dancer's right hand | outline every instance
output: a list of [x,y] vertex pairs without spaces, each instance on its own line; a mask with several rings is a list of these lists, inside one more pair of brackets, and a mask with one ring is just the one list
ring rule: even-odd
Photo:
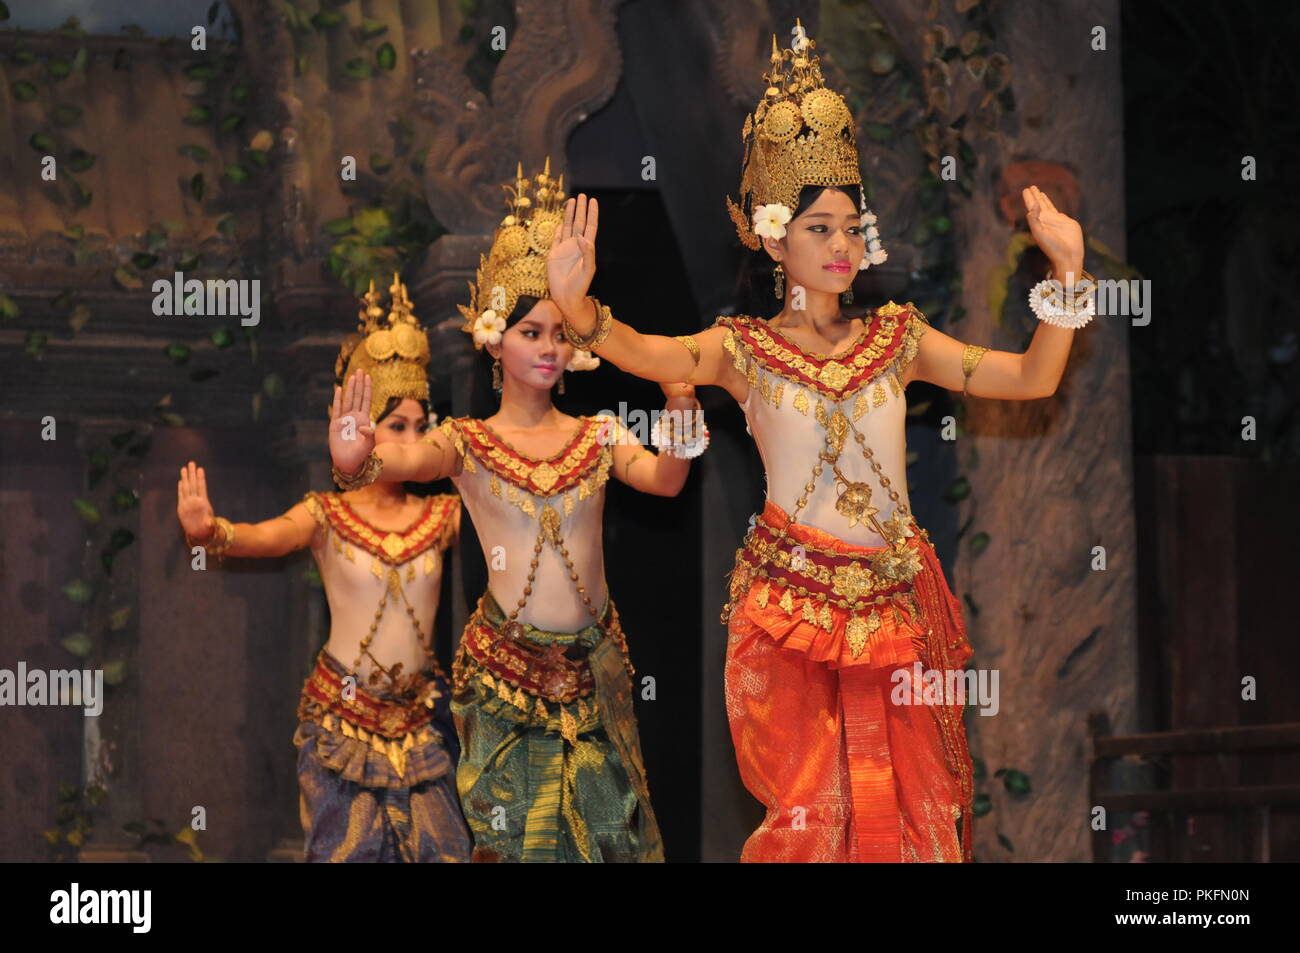
[[214,512],[208,498],[204,468],[197,467],[194,461],[190,461],[187,465],[180,468],[180,476],[177,487],[178,494],[177,515],[185,531],[191,539],[201,542],[210,538],[215,529]]
[[596,270],[595,243],[598,226],[598,202],[581,193],[577,198],[569,198],[564,207],[563,217],[554,230],[547,260],[548,294],[566,314],[578,307],[586,295]]
[[354,474],[359,471],[375,445],[375,425],[370,416],[372,396],[372,382],[369,375],[358,369],[345,383],[345,388],[335,387],[328,438],[332,463],[344,474]]

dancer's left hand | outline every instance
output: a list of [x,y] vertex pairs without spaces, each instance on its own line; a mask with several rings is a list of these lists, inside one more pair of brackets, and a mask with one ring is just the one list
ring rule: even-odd
[[1056,278],[1065,281],[1065,271],[1074,271],[1076,281],[1082,268],[1084,256],[1084,242],[1080,224],[1069,216],[1057,210],[1049,197],[1035,186],[1030,186],[1021,191],[1027,213],[1026,218],[1032,236],[1039,247],[1053,264]]

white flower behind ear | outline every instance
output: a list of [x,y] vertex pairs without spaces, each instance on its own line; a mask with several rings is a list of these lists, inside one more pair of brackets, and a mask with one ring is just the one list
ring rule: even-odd
[[876,227],[877,218],[874,213],[863,208],[860,222],[867,244],[867,253],[860,263],[859,270],[865,270],[871,265],[883,264],[887,259],[887,254],[884,250],[879,239],[879,233]]
[[760,237],[783,238],[787,232],[785,226],[791,219],[791,210],[779,202],[760,206],[756,209],[753,216],[754,226],[754,233]]
[[505,320],[496,314],[494,310],[489,309],[483,312],[473,326],[473,339],[476,347],[481,347],[486,344],[498,344],[505,329]]
[[599,366],[601,360],[590,353],[591,351],[575,349],[569,362],[566,366],[566,370],[571,371],[581,371],[592,370]]

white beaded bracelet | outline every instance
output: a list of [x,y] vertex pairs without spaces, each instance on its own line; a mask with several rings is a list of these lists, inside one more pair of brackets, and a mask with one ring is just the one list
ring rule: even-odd
[[1088,276],[1075,284],[1070,294],[1070,307],[1066,303],[1066,291],[1058,279],[1043,279],[1030,290],[1028,299],[1029,307],[1040,321],[1059,327],[1078,329],[1087,324],[1095,314],[1095,300],[1096,284]]
[[701,421],[700,428],[694,439],[682,442],[675,441],[671,429],[672,419],[663,413],[659,418],[651,432],[651,442],[654,447],[667,455],[681,459],[690,459],[700,456],[709,446],[709,432],[707,426]]

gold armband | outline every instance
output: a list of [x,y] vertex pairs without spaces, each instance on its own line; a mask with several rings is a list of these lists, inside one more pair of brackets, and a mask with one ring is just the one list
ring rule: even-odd
[[681,335],[673,338],[684,345],[690,353],[695,365],[698,366],[701,359],[701,350],[699,345],[693,335]]
[[966,344],[963,350],[962,357],[963,386],[962,392],[965,396],[970,378],[976,368],[989,348],[976,345]]

